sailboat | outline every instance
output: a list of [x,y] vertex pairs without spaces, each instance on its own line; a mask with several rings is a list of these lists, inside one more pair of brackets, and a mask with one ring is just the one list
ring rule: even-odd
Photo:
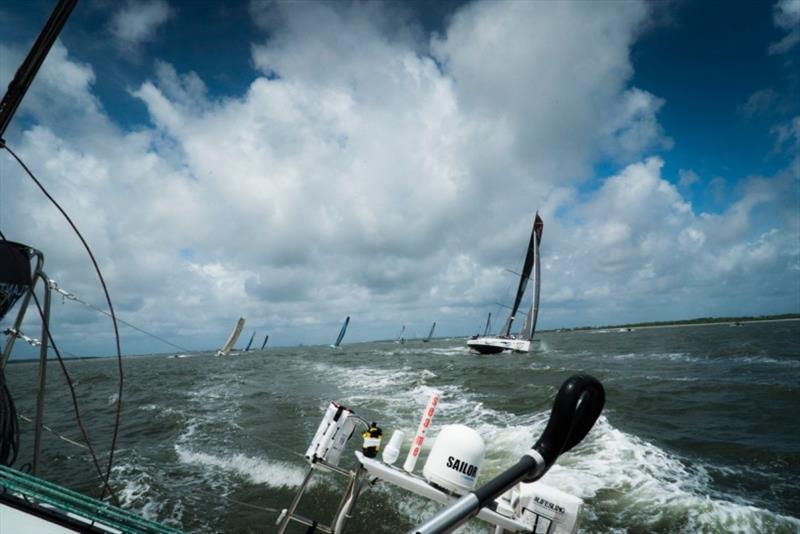
[[330,345],[331,348],[339,348],[340,345],[345,335],[350,320],[350,316],[347,316],[341,328],[338,336],[334,344]]
[[[466,342],[468,347],[482,354],[496,354],[504,351],[523,352],[529,352],[536,325],[538,314],[540,287],[540,257],[539,250],[543,229],[543,222],[537,211],[535,218],[525,259],[515,299],[508,318],[498,336],[492,336],[485,332],[483,336],[470,339]],[[533,297],[530,310],[526,316],[521,330],[518,335],[511,335],[511,329],[526,289],[532,273],[534,281]],[[489,323],[487,319],[487,331]]]
[[244,350],[245,352],[250,351],[254,338],[255,334],[255,332],[254,330],[251,336],[251,337]]
[[398,336],[395,340],[395,343],[399,343],[401,344],[405,343],[404,333],[405,331],[406,326],[404,325],[403,324],[400,332]]
[[[430,469],[423,467],[424,478],[412,474],[414,465],[402,471],[393,467],[385,449],[382,462],[368,453],[366,444],[354,453],[360,466],[354,471],[338,467],[338,460],[347,441],[355,434],[356,424],[366,427],[369,435],[372,428],[364,419],[344,407],[332,402],[306,454],[309,461],[309,471],[290,507],[280,514],[278,532],[284,532],[291,521],[320,532],[343,532],[346,521],[352,517],[362,491],[380,480],[415,493],[428,501],[449,505],[445,509],[415,528],[414,532],[450,532],[472,516],[509,531],[531,532],[531,525],[538,525],[550,532],[576,532],[582,502],[579,498],[543,489],[543,484],[530,485],[545,474],[561,454],[570,450],[585,437],[601,413],[605,398],[604,390],[597,380],[587,375],[576,375],[563,384],[555,399],[550,421],[536,443],[516,464],[476,490],[460,481],[465,476],[473,481],[484,456],[484,444],[473,440],[478,432],[455,429],[448,434],[459,447],[455,454],[439,446],[444,452]],[[37,477],[41,437],[48,342],[50,338],[49,318],[51,287],[43,269],[44,255],[33,248],[8,241],[0,235],[0,320],[21,297],[21,306],[0,360],[0,384],[4,389],[2,397],[9,397],[2,374],[37,282],[43,286],[42,332],[32,473],[25,473],[0,465],[0,532],[31,532],[65,533],[84,532],[146,534],[180,534],[176,529],[153,522],[111,505],[60,487]],[[350,481],[337,509],[332,528],[294,513],[314,470],[322,469],[348,477]],[[39,38],[44,44],[37,42],[19,72],[31,72],[29,58],[36,56],[41,64],[76,0],[61,0]],[[410,450],[406,463],[416,459],[439,397],[435,393],[422,416],[416,440],[419,446]],[[245,320],[241,317],[220,353],[228,354],[241,333]],[[16,108],[22,98],[18,95],[12,106],[0,105],[0,140],[8,120],[7,110]],[[453,469],[451,453],[464,458],[463,452],[468,454],[460,469]],[[344,336],[349,320],[348,316],[336,342],[337,347]],[[112,464],[110,457],[104,483],[107,487]],[[7,94],[18,93],[17,77]],[[513,487],[519,491],[513,503],[508,489]],[[28,84],[38,68],[38,63],[28,77]]]
[[267,344],[269,338],[269,334],[268,336],[267,334],[264,340],[260,349],[260,350],[264,350]]
[[245,323],[245,318],[240,317],[237,322],[235,326],[228,339],[224,345],[216,354],[218,356],[228,356],[239,337]]
[[436,326],[436,322],[433,322],[433,324],[429,333],[427,337],[423,339],[421,341],[426,343],[430,341],[432,337]]

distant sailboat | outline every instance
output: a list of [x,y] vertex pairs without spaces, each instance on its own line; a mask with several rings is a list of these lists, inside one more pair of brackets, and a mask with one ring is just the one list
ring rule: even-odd
[[424,342],[428,342],[430,341],[432,337],[436,326],[436,322],[433,322],[433,324],[429,333],[427,337],[421,340]]
[[[507,320],[498,336],[491,336],[486,333],[480,337],[469,339],[467,343],[468,347],[483,354],[496,354],[504,351],[529,352],[538,316],[540,285],[540,263],[539,246],[541,241],[543,229],[543,222],[537,212],[534,223],[513,307]],[[518,336],[511,335],[511,328],[524,295],[530,275],[533,274],[534,284],[533,296],[530,310],[526,317],[521,331]],[[489,322],[487,319],[487,331]]]
[[401,344],[405,342],[404,334],[406,327],[407,326],[403,325],[399,334],[395,341],[395,343],[401,343]]
[[254,330],[249,341],[245,349],[244,350],[245,352],[250,351],[251,346],[253,342],[255,334],[255,332]]
[[263,342],[260,350],[264,350],[267,344],[269,338],[269,334],[268,336],[267,334]]
[[338,336],[334,344],[329,346],[332,348],[338,348],[340,345],[345,335],[350,320],[350,316],[347,316],[342,326]]
[[218,356],[227,356],[237,341],[240,335],[245,323],[245,319],[240,317],[237,322],[235,326],[228,339],[224,345],[216,354]]

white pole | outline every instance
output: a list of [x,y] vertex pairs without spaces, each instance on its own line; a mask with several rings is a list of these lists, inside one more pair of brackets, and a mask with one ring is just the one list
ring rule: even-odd
[[440,396],[438,392],[433,392],[424,411],[415,437],[411,445],[411,448],[402,469],[409,473],[413,472],[415,466],[428,429],[430,426],[432,418],[439,401]]

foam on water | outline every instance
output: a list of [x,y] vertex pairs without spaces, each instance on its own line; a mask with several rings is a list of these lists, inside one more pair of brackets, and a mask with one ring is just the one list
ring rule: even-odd
[[431,354],[441,356],[458,356],[472,353],[471,351],[465,344],[464,346],[460,346],[444,348],[432,348],[426,351],[426,354]]
[[730,359],[738,363],[757,365],[766,365],[783,366],[792,368],[796,368],[800,367],[800,361],[788,359],[779,359],[763,356],[743,356]]
[[113,469],[113,480],[122,482],[122,489],[117,491],[117,495],[123,508],[134,509],[145,518],[155,521],[159,520],[171,525],[180,526],[183,517],[184,507],[180,501],[170,503],[169,508],[167,502],[156,498],[160,492],[154,489],[155,485],[152,467],[145,469],[135,461],[118,463]]
[[300,485],[305,475],[305,471],[296,465],[278,461],[272,461],[265,458],[258,458],[239,453],[226,456],[219,456],[206,453],[193,451],[184,445],[175,444],[175,451],[180,462],[184,463],[216,468],[224,472],[231,473],[246,479],[255,484],[262,484],[275,488],[293,488]]
[[794,529],[800,528],[800,521],[753,506],[734,497],[726,498],[717,496],[709,476],[704,468],[673,456],[653,444],[614,428],[605,417],[601,417],[587,439],[573,451],[561,457],[559,461],[542,480],[546,483],[587,500],[589,516],[598,515],[598,509],[612,510],[618,524],[647,525],[655,531],[670,524],[680,524],[685,531],[694,532],[713,530],[752,532],[773,531],[777,528]]
[[800,368],[800,361],[789,359],[782,359],[766,356],[725,356],[717,357],[699,356],[684,352],[675,352],[671,353],[627,353],[610,355],[609,357],[614,360],[620,361],[640,359],[681,363],[686,363],[708,365],[722,365],[729,366],[732,364],[737,364],[749,366],[781,366],[793,368]]

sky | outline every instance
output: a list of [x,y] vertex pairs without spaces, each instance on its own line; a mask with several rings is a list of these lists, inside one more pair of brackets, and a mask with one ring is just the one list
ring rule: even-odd
[[[345,342],[394,338],[405,324],[407,336],[424,335],[434,320],[440,336],[464,336],[480,330],[488,312],[501,317],[511,300],[536,211],[544,219],[540,329],[719,316],[800,313],[800,0],[708,2],[500,2],[219,2],[164,0],[80,0],[4,137],[72,217],[97,255],[119,317],[190,350],[219,348],[239,316],[247,318],[243,341],[253,332],[277,345],[332,343],[346,315],[353,317]],[[84,301],[103,307],[102,294],[88,257],[63,219],[5,152],[0,155],[0,232],[45,252],[47,274]],[[0,5],[0,86],[5,87],[45,21],[55,2],[10,0]],[[109,318],[72,302],[55,300],[52,328],[62,349],[80,355],[111,354],[114,343]],[[122,326],[124,353],[168,352],[174,349]],[[31,319],[22,330],[32,336],[38,324]]]

